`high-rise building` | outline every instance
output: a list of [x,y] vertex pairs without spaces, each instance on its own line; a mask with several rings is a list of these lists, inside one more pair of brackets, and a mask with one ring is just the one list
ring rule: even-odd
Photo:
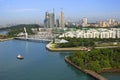
[[85,16],[83,19],[82,17],[81,23],[83,27],[89,26],[88,25],[88,20]]
[[64,13],[61,11],[59,14],[59,27],[65,28],[63,27],[65,27],[64,18]]
[[112,19],[108,19],[108,24],[111,25],[112,25]]
[[56,27],[59,27],[59,19],[56,19]]
[[54,28],[54,27],[55,20],[54,13],[50,13],[49,16],[50,24],[50,28]]
[[100,21],[99,24],[100,27],[108,27],[108,26],[107,22],[103,21]]
[[44,26],[45,28],[49,28],[50,27],[50,23],[49,14],[47,11],[45,14]]
[[54,22],[55,16],[54,18],[54,13],[50,13],[46,12],[45,14],[44,27],[47,28],[53,28],[54,26],[55,20]]

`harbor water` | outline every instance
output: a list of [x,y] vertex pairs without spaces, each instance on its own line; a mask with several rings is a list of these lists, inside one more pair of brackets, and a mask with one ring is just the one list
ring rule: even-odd
[[[51,52],[49,51],[45,48],[46,44],[47,43],[33,42],[26,41],[14,40],[9,40],[11,41],[0,42],[0,80],[94,80],[93,78],[84,73],[80,71],[68,64],[64,61],[64,57],[67,55],[69,55],[69,52]],[[25,58],[22,60],[20,60],[15,57],[19,54],[20,54]]]
[[[86,74],[78,70],[65,62],[64,59],[65,56],[71,54],[68,52],[54,52],[48,51],[45,47],[47,43],[29,41],[15,40],[9,40],[11,41],[0,42],[0,80],[94,80],[93,78]],[[114,75],[115,77],[110,78],[109,74],[104,74],[102,75],[112,80],[119,80],[120,78],[120,74],[116,74]],[[25,58],[21,60],[20,60],[15,57],[19,54],[20,54]],[[111,73],[112,75],[115,73]]]

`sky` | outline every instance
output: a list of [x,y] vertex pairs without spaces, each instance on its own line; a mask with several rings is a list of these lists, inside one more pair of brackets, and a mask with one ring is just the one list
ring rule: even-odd
[[58,15],[61,10],[64,12],[65,20],[68,21],[79,21],[81,18],[86,17],[87,17],[89,21],[94,21],[105,20],[110,18],[114,18],[116,20],[120,20],[120,0],[0,0],[0,25],[15,24],[33,23],[37,23],[39,24],[43,23],[44,19],[44,16],[46,11],[50,12],[54,11],[53,10],[54,7],[55,17],[56,18],[58,18]]

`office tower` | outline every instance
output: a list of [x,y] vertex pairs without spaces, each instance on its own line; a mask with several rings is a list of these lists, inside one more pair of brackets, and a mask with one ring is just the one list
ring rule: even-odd
[[56,19],[56,27],[59,27],[59,19]]
[[111,25],[112,25],[112,19],[108,19],[108,24]]
[[88,25],[88,19],[84,17],[83,19],[82,17],[81,23],[83,27],[89,26]]
[[55,13],[50,13],[49,16],[50,24],[50,28],[54,28],[54,26],[55,20],[53,19],[55,19],[54,14]]
[[49,28],[50,27],[50,23],[49,14],[47,11],[45,14],[44,26],[45,28]]
[[107,27],[108,26],[107,22],[103,21],[100,21],[99,24],[100,27]]
[[114,26],[115,24],[115,20],[113,19],[108,19],[108,22],[109,26]]
[[44,23],[45,28],[53,28],[54,26],[54,20],[55,16],[54,18],[54,13],[50,13],[46,12],[45,14],[45,18]]
[[65,28],[63,27],[65,27],[64,18],[64,13],[61,11],[59,14],[59,27]]

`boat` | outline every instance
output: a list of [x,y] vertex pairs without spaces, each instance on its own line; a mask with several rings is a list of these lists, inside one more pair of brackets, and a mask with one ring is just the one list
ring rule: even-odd
[[19,54],[17,57],[17,59],[24,59],[24,57],[23,56]]

